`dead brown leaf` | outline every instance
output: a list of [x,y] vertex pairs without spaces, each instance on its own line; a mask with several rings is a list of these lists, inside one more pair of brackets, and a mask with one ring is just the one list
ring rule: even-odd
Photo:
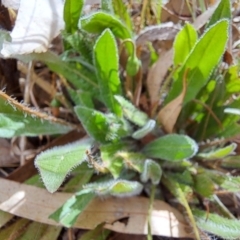
[[159,25],[147,27],[142,31],[139,34],[136,38],[136,42],[137,46],[146,44],[148,42],[152,42],[158,40],[158,41],[167,40],[173,40],[180,29],[180,27],[172,22],[167,22]]
[[[100,223],[105,222],[105,228],[124,233],[139,234],[147,234],[148,213],[149,199],[141,197],[133,197],[124,199],[114,198],[110,198],[105,200],[97,199],[93,200],[79,217],[74,227],[86,229],[93,229]],[[66,193],[56,193],[52,194],[43,189],[0,178],[0,210],[2,210],[20,217],[43,223],[54,225],[59,225],[54,221],[47,217],[58,208],[68,199],[72,196],[72,194]],[[155,200],[153,206],[151,221],[152,227],[152,234],[173,237],[180,237],[185,238],[192,236],[184,230],[187,225],[182,215],[175,209],[163,201]],[[126,218],[129,220],[123,224],[120,220]]]
[[183,81],[183,87],[182,91],[179,96],[174,99],[161,109],[159,113],[157,118],[159,122],[160,122],[167,133],[172,133],[174,129],[174,126],[180,113],[182,109],[182,106],[186,92],[187,86],[187,82],[186,78],[187,74],[188,71],[185,71]]
[[148,92],[150,97],[150,101],[152,106],[157,103],[158,103],[159,99],[159,91],[162,84],[170,66],[172,65],[173,59],[173,49],[169,49],[171,50],[165,51],[163,50],[160,57],[159,58],[155,64],[150,68],[147,78],[147,84]]

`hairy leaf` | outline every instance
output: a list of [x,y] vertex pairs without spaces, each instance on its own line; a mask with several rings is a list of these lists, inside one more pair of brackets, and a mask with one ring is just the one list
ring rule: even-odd
[[100,112],[89,108],[78,106],[77,106],[74,108],[77,115],[83,126],[88,134],[96,140],[100,142],[107,142],[106,137],[108,130],[108,123],[107,118],[104,114]]
[[156,121],[152,119],[150,119],[144,126],[133,133],[132,136],[135,139],[140,139],[144,137],[151,132],[152,132],[156,125]]
[[187,23],[186,23],[184,27],[182,29],[177,35],[175,39],[174,46],[174,65],[176,66],[183,63],[189,54],[195,44],[197,40],[197,33],[193,26],[191,24]]
[[49,135],[61,133],[65,133],[73,129],[75,127],[62,120],[46,115],[48,114],[42,113],[27,107],[19,103],[15,99],[11,98],[6,94],[0,90],[0,107],[1,105],[0,114],[0,136],[6,138],[10,138],[16,136],[28,136]]
[[111,0],[112,2],[115,14],[126,24],[129,30],[132,30],[132,21],[130,17],[130,13],[129,13],[127,8],[125,4],[122,0]]
[[222,188],[225,189],[230,192],[239,192],[240,184],[240,178],[239,176],[235,176],[227,175],[214,171],[208,171],[208,176],[217,184]]
[[87,189],[90,189],[96,194],[100,196],[107,196],[109,195],[117,197],[128,197],[132,196],[137,195],[142,191],[143,187],[139,182],[135,181],[131,181],[120,179],[116,180],[111,180],[103,182],[97,183],[95,183],[97,182],[88,184],[84,187]]
[[212,213],[206,215],[206,211],[203,211],[195,209],[193,212],[196,222],[198,227],[204,231],[214,234],[214,235],[219,236],[225,239],[238,239],[240,235],[240,221],[236,219],[230,219],[224,218],[216,214],[212,214]]
[[143,112],[139,110],[131,103],[123,97],[119,95],[114,97],[116,98],[117,102],[118,101],[122,108],[123,112],[123,114],[128,120],[141,127],[143,127],[148,123],[149,119],[146,113]]
[[150,159],[146,159],[144,163],[143,172],[141,174],[141,181],[146,182],[150,179],[152,183],[152,184],[156,185],[160,182],[162,174],[162,170],[159,164],[154,161]]
[[201,195],[205,197],[209,197],[213,194],[215,189],[214,184],[210,177],[207,173],[200,173],[193,176],[194,182],[194,190]]
[[117,156],[121,157],[121,158],[124,163],[126,168],[131,169],[140,173],[143,171],[143,167],[146,156],[138,152],[137,153],[128,151],[121,151],[117,153]]
[[62,206],[48,217],[62,224],[67,227],[69,227],[73,226],[77,219],[77,218],[95,196],[95,195],[91,190],[87,189],[84,189],[78,192],[72,197]]
[[83,139],[83,140],[62,146],[49,149],[41,153],[36,157],[35,162],[36,167],[39,171],[42,179],[48,191],[52,193],[56,191],[60,186],[63,182],[69,172],[75,167],[79,165],[87,158],[85,153],[87,149],[91,146],[93,140],[87,139]]
[[92,33],[100,33],[104,31],[104,30],[108,28],[112,31],[115,36],[121,39],[126,39],[131,38],[131,35],[129,30],[128,29],[119,19],[112,15],[104,12],[99,11],[84,17],[80,18],[79,24],[79,28],[89,32]]
[[221,0],[218,6],[214,12],[210,20],[206,26],[206,28],[208,28],[219,21],[220,20],[224,18],[230,20],[231,18],[231,5],[230,0]]
[[198,40],[182,67],[179,71],[178,75],[173,83],[172,87],[166,100],[166,104],[178,96],[182,90],[182,81],[184,74],[187,69],[190,69],[188,74],[187,85],[187,92],[184,101],[184,105],[193,99],[194,99],[199,92],[204,86],[207,82],[209,78],[211,73],[218,63],[225,50],[225,48],[228,38],[228,33],[229,21],[224,19],[218,22],[214,25],[207,29],[203,36]]
[[207,153],[200,153],[196,156],[200,156],[199,157],[203,158],[203,160],[212,160],[221,159],[232,154],[234,154],[234,150],[236,149],[237,145],[236,143],[231,143],[231,144],[225,147],[216,149],[216,150],[211,151]]
[[118,152],[120,152],[128,146],[122,142],[116,142],[118,143],[113,143],[100,146],[101,156],[103,162],[105,167],[108,169],[115,179],[117,179],[120,175],[121,172],[123,168],[123,162],[120,156],[118,156]]
[[94,49],[94,60],[97,71],[98,80],[101,94],[104,102],[111,112],[115,113],[117,116],[121,116],[122,114],[121,108],[118,102],[114,97],[114,95],[121,95],[121,85],[119,77],[119,61],[117,44],[113,35],[109,29],[106,29],[97,40]]
[[84,4],[84,0],[66,0],[64,4],[64,14],[65,28],[68,33],[74,33],[78,28],[78,23],[82,10]]
[[101,10],[102,10],[109,13],[113,13],[113,8],[112,1],[110,0],[101,0]]
[[153,141],[146,145],[143,149],[143,153],[147,155],[149,157],[161,159],[171,161],[180,161],[186,159],[188,159],[195,155],[198,150],[198,146],[194,140],[189,137],[184,135],[170,134],[163,137],[161,137]]

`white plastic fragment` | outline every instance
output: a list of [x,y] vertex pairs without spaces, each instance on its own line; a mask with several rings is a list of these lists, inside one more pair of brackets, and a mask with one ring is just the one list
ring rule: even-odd
[[9,1],[5,0],[3,4],[8,7],[16,8],[19,2],[19,8],[15,25],[13,30],[10,35],[12,40],[11,42],[5,41],[2,48],[1,53],[4,57],[10,57],[16,55],[26,54],[34,52],[46,52],[53,38],[57,36],[64,27],[63,10],[64,0],[23,0],[19,1],[13,0]]
[[2,0],[2,3],[5,7],[10,8],[15,10],[19,9],[20,4],[21,0]]

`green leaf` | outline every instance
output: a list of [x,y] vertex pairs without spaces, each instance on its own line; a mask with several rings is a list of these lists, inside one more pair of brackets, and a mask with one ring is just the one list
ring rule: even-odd
[[184,103],[185,104],[194,99],[199,92],[206,84],[213,70],[217,65],[219,61],[225,50],[225,48],[228,38],[228,33],[229,21],[224,19],[218,22],[214,25],[210,27],[198,41],[194,47],[180,70],[175,82],[174,82],[167,98],[165,103],[167,103],[176,98],[182,91],[182,80],[184,75],[187,70],[189,70],[187,77],[187,91],[185,96]]
[[222,158],[221,165],[222,167],[227,168],[240,168],[240,159],[239,155],[235,155],[237,156],[230,156],[223,159]]
[[144,163],[143,171],[141,175],[141,180],[142,182],[146,182],[150,179],[152,183],[152,184],[156,185],[160,182],[162,174],[162,170],[160,165],[154,161],[150,159],[146,159]]
[[15,100],[11,98],[6,94],[0,90],[0,137],[9,138],[16,136],[28,136],[49,135],[70,132],[74,127],[66,122],[47,115],[47,114],[39,112],[36,110],[27,107],[19,103]]
[[63,76],[77,89],[79,89],[87,91],[91,90],[91,92],[95,94],[99,92],[97,80],[95,81],[96,77],[95,76],[95,72],[93,72],[92,76],[89,76],[82,73],[83,68],[81,66],[80,69],[67,62],[64,62],[60,57],[55,54],[50,52],[46,52],[46,53],[31,54],[29,61],[30,60],[38,60],[44,62],[49,68],[51,70]]
[[146,156],[138,152],[137,153],[135,152],[125,151],[121,151],[119,152],[118,152],[117,156],[121,157],[121,158],[125,165],[125,168],[131,169],[140,173],[143,171],[144,162],[146,158]]
[[231,144],[225,147],[221,148],[219,148],[210,152],[206,153],[200,153],[196,156],[203,158],[203,160],[212,160],[221,159],[232,154],[234,154],[234,150],[236,149],[237,145],[236,143],[231,143]]
[[98,111],[84,107],[78,106],[77,105],[74,109],[77,115],[88,135],[95,139],[97,141],[105,143],[107,140],[106,141],[106,136],[108,132],[108,122],[106,116],[102,113]]
[[212,214],[212,213],[208,214],[204,211],[194,209],[193,212],[197,225],[201,230],[211,233],[217,236],[219,236],[225,239],[238,239],[240,235],[240,221],[236,219],[230,219],[224,218],[216,214]]
[[214,194],[214,190],[215,190],[214,184],[210,177],[207,173],[200,173],[193,176],[194,182],[194,190],[202,196],[207,197],[209,197]]
[[87,184],[93,176],[94,172],[93,168],[89,168],[89,163],[86,161],[81,164],[81,165],[76,167],[71,173],[71,177],[66,184],[65,183],[62,190],[65,192],[69,192],[72,193],[81,190],[83,187],[83,185]]
[[68,92],[71,97],[71,98],[76,105],[81,105],[79,106],[86,107],[92,109],[94,109],[93,97],[91,93],[89,92],[83,91],[85,92],[73,90],[72,88],[67,88]]
[[[193,185],[193,180],[191,172],[187,169],[182,172],[178,173],[168,173],[168,176],[172,176],[170,177],[175,180],[177,182],[181,184],[182,184],[192,187]],[[162,167],[164,168],[165,166],[163,165]]]
[[164,136],[157,139],[153,141],[146,145],[143,149],[143,153],[147,155],[149,157],[161,159],[171,161],[182,161],[180,160],[188,159],[195,155],[198,150],[198,146],[194,140],[189,137],[184,135],[170,134],[165,136]]
[[65,28],[68,33],[74,33],[78,28],[78,23],[84,4],[84,0],[66,0],[64,4],[64,14]]
[[216,23],[220,20],[225,18],[231,20],[231,4],[229,0],[221,0],[218,6],[214,12],[209,22],[206,27],[207,28],[208,28]]
[[114,98],[118,101],[122,108],[124,116],[130,121],[137,125],[141,127],[143,127],[148,123],[149,119],[146,113],[143,112],[139,110],[131,103],[123,97],[119,95]]
[[227,190],[229,192],[239,192],[240,184],[240,178],[238,175],[237,177],[235,176],[227,175],[220,173],[216,171],[208,171],[208,175],[210,176],[212,180],[222,188]]
[[119,140],[120,138],[125,137],[130,135],[132,130],[128,123],[122,118],[120,118],[115,115],[110,113],[108,114],[103,114],[102,112],[98,111],[88,108],[80,106],[76,106],[74,109],[78,117],[89,136],[102,143],[105,143]]
[[197,40],[198,36],[196,31],[192,25],[188,23],[186,23],[184,27],[182,29],[177,35],[175,39],[174,46],[174,65],[177,66],[183,63],[191,51]]
[[125,1],[119,0],[112,0],[112,2],[115,14],[125,23],[130,31],[132,31],[133,27],[132,26],[132,22],[129,11],[128,11],[127,7],[124,2]]
[[69,227],[73,226],[77,219],[77,218],[81,213],[87,206],[95,196],[95,195],[91,190],[87,189],[83,189],[77,193],[72,197],[58,209],[48,217],[62,224],[67,227]]
[[[65,34],[63,33],[64,40],[72,47],[72,50],[74,50],[78,52],[81,56],[81,58],[85,59],[88,63],[92,63],[92,54],[94,42],[95,37],[92,36],[88,33],[80,30],[70,35],[69,34]],[[72,55],[71,57],[73,57]]]
[[229,67],[225,76],[226,87],[226,91],[231,94],[234,93],[239,93],[240,91],[240,79],[238,74],[239,70],[239,66],[235,65]]
[[188,203],[188,201],[187,197],[189,194],[192,195],[192,188],[188,186],[181,184],[180,184],[170,177],[169,176],[165,176],[163,175],[162,181],[163,183],[168,189],[177,199],[184,207],[186,211],[188,219],[189,219],[191,226],[195,235],[196,239],[200,239],[199,232],[196,225],[195,219],[194,219],[192,211]]
[[156,121],[152,119],[150,119],[144,126],[133,133],[132,136],[135,139],[140,139],[144,137],[150,133],[151,132],[152,132],[156,125]]
[[118,117],[122,115],[121,107],[117,101],[114,97],[114,95],[121,95],[122,91],[121,90],[121,83],[119,77],[119,63],[118,65],[119,60],[117,44],[113,35],[109,29],[106,29],[97,40],[94,49],[94,60],[95,66],[97,70],[97,74],[99,83],[100,91],[104,102],[111,112],[115,113]]
[[112,14],[113,13],[113,9],[112,2],[111,0],[101,0],[101,10],[103,10],[104,11]]
[[124,151],[123,150],[127,147],[125,146],[127,145],[122,142],[116,142],[118,143],[113,143],[105,145],[101,145],[100,148],[101,153],[101,157],[105,167],[108,169],[115,179],[117,179],[120,175],[121,172],[123,168],[123,162],[120,156],[118,156],[118,152]]
[[84,17],[80,18],[79,24],[79,28],[84,30],[90,33],[102,33],[105,29],[109,28],[113,33],[115,36],[121,39],[126,39],[131,38],[131,34],[129,30],[119,19],[112,15],[104,12],[99,11]]
[[107,196],[109,195],[117,197],[128,197],[140,194],[143,188],[142,184],[136,181],[131,181],[119,179],[117,180],[111,180],[99,183],[91,183],[86,185],[85,188],[87,189],[91,189],[96,194],[100,196]]
[[107,240],[109,235],[110,235],[111,232],[112,231],[104,228],[105,223],[104,222],[97,225],[98,226],[94,228],[94,229],[86,231],[85,233],[81,234],[80,238],[77,239],[79,240]]
[[35,162],[35,166],[39,171],[42,179],[48,191],[52,193],[56,191],[60,186],[63,182],[69,172],[75,167],[81,164],[85,160],[86,156],[85,151],[91,146],[92,142],[90,139],[83,139],[83,140],[62,146],[58,147],[59,146],[47,150],[41,153],[36,157]]
[[143,188],[142,184],[136,181],[132,181],[124,180],[119,179],[110,186],[109,193],[111,196],[120,197],[129,197],[140,194],[142,192]]

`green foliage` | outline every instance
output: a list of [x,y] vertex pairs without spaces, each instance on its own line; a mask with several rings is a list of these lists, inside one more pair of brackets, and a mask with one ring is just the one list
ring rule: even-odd
[[180,161],[185,159],[189,159],[191,157],[195,155],[198,150],[198,146],[193,139],[192,139],[187,136],[174,134],[170,134],[165,136],[164,136],[157,139],[151,142],[144,147],[143,152],[145,154],[150,157],[155,158],[171,161]]
[[[117,45],[114,37],[110,30],[106,29],[97,40],[94,49],[94,60],[95,66],[97,70],[100,90],[101,95],[104,102],[111,112],[115,113],[119,118],[122,114],[121,107],[117,101],[114,97],[114,95],[121,95],[121,85],[119,77],[118,68],[119,70],[118,61],[119,59]],[[106,59],[111,59],[111,61],[106,61]]]
[[[217,189],[225,189],[231,193],[239,190],[240,178],[225,174],[227,168],[240,168],[238,152],[235,156],[236,144],[233,137],[240,134],[239,66],[223,64],[221,60],[226,48],[231,14],[229,0],[221,0],[202,34],[193,25],[186,23],[176,36],[173,47],[174,53],[173,62],[165,81],[157,91],[161,94],[155,102],[151,102],[151,80],[154,87],[158,85],[155,75],[148,81],[146,77],[141,49],[149,50],[149,55],[154,56],[154,62],[158,63],[157,45],[148,42],[148,48],[136,42],[138,32],[133,32],[132,19],[123,0],[101,1],[101,10],[83,16],[82,10],[84,1],[66,0],[64,10],[65,30],[63,34],[65,49],[62,55],[58,56],[50,52],[19,57],[25,60],[36,60],[44,62],[50,70],[56,72],[64,81],[64,87],[74,119],[79,121],[89,137],[75,143],[45,151],[36,157],[35,164],[47,189],[51,192],[57,191],[70,171],[74,177],[69,179],[69,192],[72,186],[78,192],[50,217],[68,227],[73,226],[77,218],[84,210],[92,199],[97,196],[128,197],[142,193],[143,188],[149,193],[149,183],[155,186],[151,189],[159,189],[163,184],[185,209],[196,239],[200,239],[198,228],[223,237],[235,236],[240,237],[235,228],[238,223],[210,214],[206,222],[203,214],[197,210],[192,213],[192,206],[199,207],[202,199],[213,200]],[[34,111],[12,100],[5,94],[0,92],[0,136],[9,137],[23,135],[32,136],[47,134],[65,133],[77,127],[76,126]],[[170,104],[168,111],[172,112],[174,124],[167,121],[157,122],[159,113],[166,104]],[[1,31],[0,45],[10,35]],[[151,21],[143,16],[141,26]],[[172,124],[171,131],[165,132],[167,124]],[[79,165],[80,172],[71,170]],[[226,233],[222,230],[226,224]]]
[[198,156],[202,158],[204,159],[202,160],[212,160],[221,159],[229,155],[234,154],[234,150],[236,149],[237,145],[236,143],[233,143],[227,146],[222,148],[218,148],[215,150],[205,153],[199,153]]
[[207,28],[213,25],[219,21],[221,19],[225,18],[230,20],[231,18],[231,5],[230,1],[226,0],[228,1],[221,0],[218,6],[212,16],[206,27]]
[[143,172],[142,170],[141,178],[142,182],[147,182],[150,178],[152,183],[152,184],[156,185],[159,184],[162,174],[162,170],[159,164],[154,161],[150,159],[146,159],[144,163]]
[[139,182],[135,181],[131,181],[119,179],[117,180],[108,181],[96,183],[90,183],[85,186],[86,189],[91,189],[96,195],[101,196],[107,196],[109,195],[117,197],[128,197],[132,196],[137,195],[142,191],[143,187]]
[[85,139],[80,141],[59,147],[55,147],[51,149],[45,151],[38,155],[35,161],[35,165],[38,170],[45,185],[48,191],[52,193],[56,191],[60,186],[69,172],[75,167],[81,164],[85,160],[86,156],[85,151],[91,146],[92,142],[90,139]]
[[209,196],[213,195],[215,187],[213,182],[208,174],[203,172],[204,173],[199,173],[194,176],[193,175],[194,183],[194,187],[195,191],[201,195],[202,196],[207,197],[211,197]]
[[84,0],[66,0],[64,6],[64,12],[65,30],[69,33],[74,33],[78,28],[78,23],[84,3]]
[[101,0],[101,9],[104,11],[111,13],[113,13],[113,8],[112,1],[106,0]]
[[103,162],[105,167],[106,167],[113,176],[116,179],[120,177],[120,174],[123,168],[123,162],[121,158],[118,154],[119,152],[123,151],[128,148],[127,147],[125,143],[121,142],[118,142],[114,143],[107,144],[100,146],[101,156]]
[[191,24],[187,23],[177,35],[177,36],[174,43],[174,52],[175,50],[174,59],[174,65],[177,66],[184,63],[185,60],[193,48],[197,40],[197,33],[193,26]]
[[73,129],[74,127],[66,122],[56,119],[47,115],[48,114],[41,113],[36,110],[29,108],[6,95],[4,92],[0,91],[0,120],[1,118],[0,125],[0,137],[9,138],[16,136],[37,136],[42,134],[46,134],[50,135],[54,134],[65,133]]
[[115,14],[117,16],[125,23],[129,30],[132,30],[133,26],[132,28],[132,21],[128,12],[128,10],[125,4],[122,0],[112,0],[112,2]]
[[95,194],[89,189],[83,189],[75,194],[75,195],[68,200],[65,204],[52,214],[48,217],[62,224],[67,227],[71,227],[75,222],[80,213],[86,208],[89,203],[95,196]]
[[135,139],[140,139],[144,137],[151,132],[152,132],[156,125],[156,121],[151,119],[144,125],[144,126],[133,133],[132,136]]
[[111,14],[99,11],[100,12],[93,13],[87,16],[81,17],[79,23],[79,28],[84,30],[90,33],[102,33],[105,29],[109,28],[115,36],[121,39],[127,39],[131,38],[131,34],[128,28],[115,16]]
[[[175,98],[181,93],[182,89],[182,81],[185,71],[189,69],[187,80],[187,92],[184,99],[184,105],[193,99],[194,99],[199,92],[206,84],[212,72],[217,65],[224,52],[225,48],[228,38],[228,33],[229,21],[224,19],[225,20],[221,20],[214,25],[210,27],[196,43],[186,59],[178,73],[171,89],[167,98],[166,102],[169,102]],[[186,41],[184,38],[184,43]]]
[[197,226],[201,229],[205,231],[221,237],[227,239],[238,239],[240,235],[240,221],[236,219],[230,219],[224,218],[216,214],[212,214],[212,213],[206,215],[206,212],[195,209],[193,212],[194,215],[196,220]]
[[149,119],[146,113],[143,112],[139,110],[133,105],[123,97],[121,96],[115,96],[116,100],[118,101],[122,108],[123,114],[128,120],[137,125],[141,127],[143,127],[148,123]]

